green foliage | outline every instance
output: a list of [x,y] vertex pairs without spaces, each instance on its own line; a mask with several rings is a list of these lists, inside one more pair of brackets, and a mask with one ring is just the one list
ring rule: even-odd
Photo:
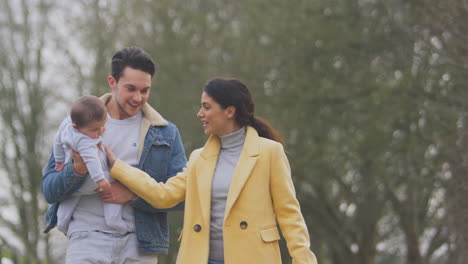
[[[89,49],[92,53],[99,52],[101,43],[110,42],[109,50],[129,45],[140,45],[156,58],[158,69],[151,100],[160,112],[179,126],[188,152],[203,145],[205,139],[195,116],[201,89],[209,78],[220,75],[237,77],[247,83],[255,97],[257,114],[265,117],[284,134],[302,209],[310,229],[312,245],[322,263],[373,263],[402,262],[405,257],[408,263],[430,263],[441,260],[432,254],[443,246],[453,248],[445,221],[448,215],[440,213],[444,206],[444,194],[448,191],[448,181],[441,178],[441,169],[452,159],[442,154],[458,131],[448,128],[456,123],[463,108],[445,109],[446,105],[457,102],[457,96],[452,96],[454,79],[441,84],[440,79],[446,70],[441,67],[441,50],[434,52],[434,37],[451,33],[449,27],[434,31],[428,17],[437,11],[425,6],[427,1],[303,1],[257,1],[149,1],[136,4],[114,1],[114,5],[101,8],[102,12],[113,11],[106,18],[107,32],[116,32]],[[81,26],[90,30],[82,36],[99,34],[92,23],[104,24],[94,19],[78,19]],[[449,8],[458,1],[450,1],[441,17],[458,11]],[[431,245],[423,253],[420,249],[423,244]],[[452,52],[443,59],[457,58]],[[289,263],[288,256],[284,253],[284,262]],[[104,72],[97,80],[105,78]]]
[[[110,58],[115,51],[125,46],[138,45],[152,55],[158,65],[149,101],[161,114],[179,127],[188,153],[204,144],[206,138],[196,117],[203,85],[214,76],[236,77],[244,81],[252,91],[256,102],[256,114],[269,120],[284,135],[299,199],[311,236],[312,248],[319,258],[319,263],[416,263],[462,263],[468,257],[464,250],[468,240],[466,204],[467,192],[466,114],[467,54],[467,0],[421,0],[413,1],[391,0],[279,0],[223,1],[213,0],[165,1],[81,0],[72,4],[73,10],[63,26],[73,40],[79,43],[77,50],[58,45],[70,67],[57,74],[67,76],[74,93],[101,94],[108,91],[106,79],[110,71]],[[182,215],[174,214],[171,219],[171,253],[160,259],[160,263],[174,263]],[[19,58],[17,72],[24,73],[29,63]],[[283,240],[283,263],[291,263]],[[58,12],[67,12],[68,5]],[[0,81],[9,80],[1,74]]]

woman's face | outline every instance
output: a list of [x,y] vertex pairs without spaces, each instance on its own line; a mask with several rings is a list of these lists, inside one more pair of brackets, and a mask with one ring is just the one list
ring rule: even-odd
[[231,133],[237,131],[238,127],[234,121],[235,107],[230,106],[225,109],[211,97],[207,93],[203,92],[201,99],[201,107],[197,115],[197,116],[202,122],[205,134],[219,136]]

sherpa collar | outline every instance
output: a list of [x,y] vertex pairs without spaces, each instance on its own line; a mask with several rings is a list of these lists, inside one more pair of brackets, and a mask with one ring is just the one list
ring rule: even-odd
[[[154,109],[147,103],[145,103],[142,108],[143,116],[149,121],[152,126],[167,126],[168,122]],[[111,100],[112,94],[110,93],[106,93],[99,98],[106,104]]]

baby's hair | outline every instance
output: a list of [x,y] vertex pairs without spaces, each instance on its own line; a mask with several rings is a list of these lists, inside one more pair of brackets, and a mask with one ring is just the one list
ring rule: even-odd
[[107,111],[104,102],[95,96],[83,96],[73,102],[70,114],[72,122],[79,127],[83,127],[87,125],[92,122],[99,121],[103,120],[107,115]]

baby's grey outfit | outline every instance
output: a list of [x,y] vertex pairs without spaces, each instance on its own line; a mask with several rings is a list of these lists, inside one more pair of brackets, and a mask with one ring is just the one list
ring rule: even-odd
[[[74,211],[82,195],[86,195],[95,194],[95,190],[99,186],[95,183],[105,178],[112,182],[113,180],[109,175],[106,154],[102,144],[102,138],[93,139],[81,133],[72,127],[72,121],[68,116],[61,124],[55,138],[54,151],[54,155],[56,162],[64,162],[70,160],[71,154],[71,150],[78,152],[86,164],[90,176],[93,181],[85,181],[78,191],[74,193],[71,198],[61,202],[57,213],[58,221],[57,226],[59,230],[67,234],[70,221]],[[118,204],[104,203],[103,208],[105,221],[107,226],[113,229],[118,233],[126,233],[129,228],[122,218],[122,205]]]

